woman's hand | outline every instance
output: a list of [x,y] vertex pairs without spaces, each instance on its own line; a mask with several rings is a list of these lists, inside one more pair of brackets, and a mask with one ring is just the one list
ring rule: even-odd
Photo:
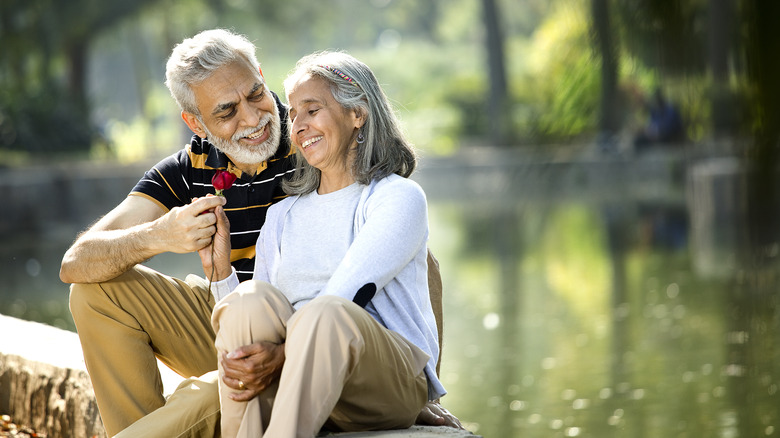
[[258,395],[280,376],[285,359],[285,351],[284,344],[276,344],[265,340],[257,343],[248,345],[226,354],[222,354],[220,359],[224,374],[221,379],[228,386],[237,391],[230,395],[231,399],[238,401],[249,401]]
[[417,424],[439,426],[446,426],[460,429],[464,429],[459,420],[440,404],[438,400],[436,401],[429,401],[423,408],[423,409],[418,416],[416,422]]
[[230,239],[230,227],[229,222],[222,206],[215,207],[212,212],[205,212],[201,214],[214,214],[216,217],[216,230],[211,243],[198,251],[206,279],[213,281],[219,281],[228,277],[232,272],[230,261],[231,244]]

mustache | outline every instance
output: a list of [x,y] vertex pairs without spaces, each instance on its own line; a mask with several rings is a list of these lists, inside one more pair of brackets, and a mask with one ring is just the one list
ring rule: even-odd
[[248,136],[262,128],[264,125],[268,130],[270,127],[270,123],[272,119],[273,115],[271,114],[266,114],[258,123],[255,127],[245,129],[233,135],[232,141],[237,142],[244,137]]

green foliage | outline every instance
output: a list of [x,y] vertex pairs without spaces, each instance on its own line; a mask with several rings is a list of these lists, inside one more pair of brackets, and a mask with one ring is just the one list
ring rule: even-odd
[[[480,73],[478,46],[470,45],[443,46],[424,40],[416,40],[392,50],[368,49],[352,53],[370,65],[400,114],[400,118],[413,142],[419,146],[438,154],[452,153],[460,139],[484,134],[486,121],[484,96],[486,87]],[[406,63],[398,63],[397,59],[415,60],[412,68]]]
[[43,0],[23,1],[0,1],[0,47],[0,89],[6,90],[0,97],[0,148],[25,151],[32,154],[89,150],[94,136],[89,121],[89,109],[86,91],[87,52],[89,44],[101,31],[128,16],[137,13],[149,0],[130,2],[103,2],[92,0],[61,2]]
[[[271,89],[281,93],[282,80],[299,57],[317,50],[344,49],[366,61],[376,72],[396,106],[412,142],[434,154],[449,154],[464,143],[484,143],[490,136],[487,101],[489,88],[481,3],[470,0],[354,0],[263,2],[244,0],[201,0],[128,2],[84,0],[68,2],[6,0],[0,4],[0,89],[6,90],[0,98],[0,147],[39,152],[54,147],[50,138],[19,137],[42,129],[57,133],[57,139],[72,138],[75,144],[56,144],[58,150],[87,149],[92,140],[88,119],[103,128],[111,124],[149,135],[159,130],[157,124],[177,119],[175,105],[166,106],[173,118],[149,109],[148,100],[167,93],[163,85],[165,61],[173,45],[203,29],[223,26],[247,35],[258,47],[258,54]],[[586,0],[497,0],[503,29],[512,136],[517,144],[581,141],[595,134],[600,107],[601,55],[593,51],[590,2]],[[632,88],[648,93],[660,84],[678,104],[689,124],[689,139],[702,140],[709,134],[713,120],[712,100],[745,109],[747,87],[739,80],[715,85],[706,73],[704,58],[709,1],[697,0],[655,2],[649,0],[609,0],[622,93]],[[626,128],[643,123],[645,113],[624,94],[621,111]],[[45,103],[35,103],[37,96],[46,96]],[[181,128],[177,120],[169,130]],[[58,103],[51,106],[52,94]]]
[[671,73],[680,74],[701,73],[706,70],[706,63],[707,15],[708,0],[617,0],[612,3],[615,11],[615,28],[619,30],[620,40],[626,51],[646,65]]
[[90,145],[95,134],[87,120],[84,111],[70,99],[63,97],[62,92],[55,88],[46,94],[40,93],[18,97],[12,91],[0,92],[0,149],[38,154],[44,154],[72,152],[83,152]]
[[583,3],[566,2],[560,3],[535,32],[527,53],[529,66],[525,79],[526,86],[520,89],[519,100],[526,102],[531,109],[525,116],[524,125],[528,126],[530,136],[549,141],[569,138],[592,132],[596,126],[598,110],[599,74],[599,65],[591,50],[588,35],[588,18]]

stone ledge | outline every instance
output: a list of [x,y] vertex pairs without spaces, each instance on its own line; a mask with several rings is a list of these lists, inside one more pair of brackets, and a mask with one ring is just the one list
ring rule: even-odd
[[77,334],[49,326],[0,315],[0,369],[0,413],[10,415],[16,423],[27,426],[46,434],[48,438],[63,438],[106,437],[96,404],[90,380],[83,361]]
[[412,426],[411,428],[403,430],[396,430],[365,432],[337,433],[328,435],[324,438],[332,437],[345,438],[377,438],[381,437],[388,438],[476,438],[482,438],[467,431],[459,430],[447,427],[425,426]]
[[[106,434],[103,428],[89,377],[86,370],[78,337],[75,333],[42,324],[0,315],[0,408],[0,414],[8,414],[19,424],[31,427],[37,431],[46,433],[48,438],[105,438]],[[332,434],[327,437],[352,438],[442,438],[480,438],[468,432],[445,427],[416,426],[405,430]],[[166,394],[177,387],[182,378],[160,363],[160,369]]]
[[89,378],[85,371],[62,368],[53,365],[32,361],[19,356],[0,353],[0,412],[11,415],[18,424],[26,425],[37,431],[44,432],[48,438],[67,438],[102,437],[106,436],[102,425]]

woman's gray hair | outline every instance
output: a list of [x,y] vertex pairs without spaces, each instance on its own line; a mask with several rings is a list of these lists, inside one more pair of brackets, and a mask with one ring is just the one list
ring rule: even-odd
[[248,62],[255,71],[259,71],[260,66],[255,54],[256,48],[247,38],[223,29],[214,29],[201,32],[194,36],[183,41],[176,46],[167,62],[166,69],[166,84],[181,110],[199,116],[200,114],[194,94],[191,87],[210,77],[217,69],[237,61]]
[[[358,143],[354,160],[351,164],[352,175],[357,182],[367,185],[373,180],[383,178],[394,173],[404,177],[410,176],[416,167],[417,159],[414,149],[404,136],[397,118],[386,96],[373,73],[365,64],[345,52],[316,52],[300,59],[293,70],[284,81],[284,87],[288,103],[290,95],[300,83],[311,77],[321,78],[328,82],[334,99],[346,110],[355,110],[359,116],[365,116],[365,123],[359,131],[365,141]],[[320,171],[309,165],[299,151],[294,157],[296,168],[291,178],[284,181],[282,186],[287,194],[305,194],[317,189],[320,182]]]

